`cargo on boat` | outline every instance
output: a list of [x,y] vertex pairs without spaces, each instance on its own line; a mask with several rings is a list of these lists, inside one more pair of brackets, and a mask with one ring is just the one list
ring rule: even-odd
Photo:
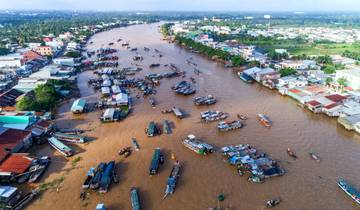
[[77,114],[82,113],[86,111],[86,100],[84,99],[78,99],[74,101],[72,105],[71,110],[74,114]]
[[211,145],[206,143],[195,137],[195,135],[191,134],[190,134],[182,141],[183,145],[196,153],[202,155],[206,155],[210,153],[214,152],[214,147]]
[[163,158],[163,154],[162,156],[160,148],[156,148],[154,151],[150,165],[149,171],[149,175],[155,175],[158,171],[159,165],[164,162]]
[[93,189],[94,190],[99,188],[99,183],[102,176],[102,174],[104,171],[107,165],[106,163],[101,162],[97,167],[95,171],[95,173],[93,177],[90,182],[90,189]]
[[265,115],[263,114],[259,114],[258,113],[257,118],[262,125],[266,127],[270,127],[272,123],[271,123],[270,119]]
[[219,131],[228,131],[241,128],[243,127],[243,125],[240,120],[236,120],[232,121],[223,121],[218,123],[217,127]]
[[161,134],[161,130],[158,127],[155,122],[151,121],[148,125],[149,126],[145,129],[145,133],[146,133],[148,137],[153,137],[157,135],[160,135]]
[[356,189],[349,183],[345,180],[343,179],[339,179],[338,182],[338,186],[349,196],[358,204],[360,205],[360,192]]
[[63,141],[74,143],[84,143],[86,142],[86,138],[83,136],[74,134],[70,134],[58,132],[54,132],[56,133],[53,133],[53,137],[57,138],[58,140]]
[[285,172],[279,165],[278,163],[265,153],[260,153],[253,147],[248,144],[238,144],[240,145],[228,146],[221,148],[222,153],[227,159],[230,164],[238,167],[238,169],[242,169],[248,171],[252,176],[250,181],[255,182],[261,182],[262,179],[277,176],[282,176]]
[[209,110],[207,111],[201,112],[201,120],[205,122],[212,122],[220,120],[222,120],[226,119],[229,115],[230,114],[219,111],[215,111]]
[[163,198],[163,199],[167,197],[169,195],[174,193],[175,191],[176,186],[178,179],[180,175],[180,172],[181,166],[179,161],[176,161],[174,164],[171,172],[170,175],[167,180],[167,184],[164,197]]
[[110,186],[111,182],[113,179],[115,175],[115,161],[110,161],[106,166],[104,172],[102,174],[101,178],[99,182],[99,191],[100,193],[104,193],[108,192],[108,190]]
[[140,210],[140,201],[137,188],[136,187],[132,187],[130,191],[131,202],[132,210]]
[[194,104],[199,106],[202,105],[211,105],[216,103],[217,101],[212,95],[208,95],[208,96],[195,97],[194,100]]
[[50,137],[49,139],[48,137],[48,141],[50,145],[62,154],[67,157],[73,155],[73,150],[69,147],[64,144],[60,141],[54,137]]

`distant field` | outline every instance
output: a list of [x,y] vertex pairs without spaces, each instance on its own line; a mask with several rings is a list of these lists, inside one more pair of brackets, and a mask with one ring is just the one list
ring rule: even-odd
[[358,44],[312,44],[314,45],[309,44],[306,44],[302,45],[296,45],[284,47],[286,49],[288,49],[291,54],[298,55],[304,54],[309,55],[330,55],[339,54],[341,55],[345,50],[354,51],[360,51],[360,45]]

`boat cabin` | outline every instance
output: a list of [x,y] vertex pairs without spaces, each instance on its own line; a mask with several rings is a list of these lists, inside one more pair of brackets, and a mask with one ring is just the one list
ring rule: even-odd
[[161,156],[161,152],[160,148],[156,148],[154,151],[150,165],[149,171],[149,175],[155,175],[157,173],[160,162]]
[[71,111],[76,114],[81,113],[83,113],[85,110],[86,104],[86,100],[84,99],[78,99],[74,101],[71,108]]

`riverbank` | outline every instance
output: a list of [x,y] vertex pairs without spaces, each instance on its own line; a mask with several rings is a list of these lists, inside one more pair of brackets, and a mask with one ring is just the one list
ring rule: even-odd
[[[144,209],[204,209],[215,206],[218,193],[224,193],[226,198],[222,206],[230,205],[235,209],[261,209],[264,205],[264,201],[276,196],[281,196],[284,201],[277,209],[358,209],[337,187],[336,182],[338,177],[345,177],[353,183],[360,183],[356,170],[360,165],[358,161],[360,152],[359,138],[341,129],[332,129],[337,123],[322,116],[317,116],[298,108],[294,102],[287,98],[274,97],[274,93],[257,84],[251,87],[243,83],[222,65],[210,61],[198,55],[163,41],[158,31],[158,24],[149,24],[111,30],[94,35],[89,41],[94,42],[86,48],[93,49],[105,46],[120,37],[130,41],[131,45],[140,49],[147,47],[160,50],[164,54],[162,58],[152,56],[153,54],[140,51],[144,58],[142,65],[144,69],[139,76],[149,73],[163,73],[167,71],[163,64],[174,63],[187,73],[187,78],[194,77],[196,81],[197,96],[211,94],[219,100],[211,109],[224,111],[230,114],[230,118],[235,118],[237,113],[245,113],[249,118],[246,126],[240,130],[227,133],[219,133],[214,124],[199,124],[199,114],[210,107],[194,107],[192,97],[176,96],[170,87],[183,78],[162,81],[155,97],[159,105],[154,109],[143,99],[134,99],[134,112],[123,122],[111,124],[101,124],[98,119],[100,112],[94,112],[78,116],[72,115],[69,111],[72,102],[59,107],[59,117],[55,121],[59,126],[91,130],[86,135],[95,138],[92,142],[76,148],[76,155],[68,161],[59,155],[47,145],[38,153],[54,155],[54,160],[44,177],[45,183],[64,177],[59,187],[47,191],[28,208],[31,209],[94,209],[97,203],[104,203],[110,209],[130,209],[130,187],[137,186],[140,190],[140,200]],[[181,141],[191,132],[218,148],[228,145],[249,143],[266,152],[281,163],[287,172],[286,176],[273,178],[263,184],[258,185],[248,182],[246,177],[240,177],[224,162],[219,154],[203,157],[198,156],[181,145]],[[116,160],[118,166],[119,184],[112,185],[109,192],[105,194],[91,193],[88,200],[82,201],[78,198],[87,170],[101,162]],[[162,197],[165,191],[166,181],[172,167],[171,152],[183,163],[182,173],[177,186],[176,193],[163,201]],[[174,133],[149,139],[143,131],[149,121],[161,121],[167,119],[175,123]],[[153,150],[157,147],[162,147],[166,161],[156,176],[149,177],[147,173]],[[78,85],[82,97],[92,102],[100,96],[87,85],[87,80],[95,76],[89,71],[79,74]],[[117,155],[118,150],[131,144],[131,137],[136,137],[141,147],[140,152],[135,152],[126,160]],[[180,121],[171,115],[162,115],[160,110],[175,106],[181,108],[190,116]],[[113,47],[119,49],[120,64],[125,67],[131,65],[133,53],[116,44]],[[256,120],[256,113],[266,113],[274,123],[271,129],[264,128]],[[193,73],[193,67],[185,63],[190,56],[202,73],[198,75]],[[312,149],[323,159],[320,164],[312,160],[307,153]],[[290,159],[285,151],[289,146],[299,155],[297,160]],[[162,67],[151,70],[147,67],[152,63],[161,63]],[[82,157],[75,167],[71,166],[72,159]]]

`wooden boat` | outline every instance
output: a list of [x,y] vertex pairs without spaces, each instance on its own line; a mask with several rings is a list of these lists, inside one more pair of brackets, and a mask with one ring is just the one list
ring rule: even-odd
[[251,182],[256,183],[263,183],[264,181],[261,177],[252,175],[253,176],[251,176],[247,179]]
[[48,156],[44,156],[40,158],[37,161],[38,166],[36,170],[32,172],[29,178],[28,182],[31,183],[36,182],[41,176],[45,171],[49,165],[51,161],[51,158]]
[[170,124],[167,120],[164,120],[163,123],[163,132],[165,132],[167,134],[171,134],[172,132],[172,130]]
[[237,117],[241,120],[247,120],[248,119],[247,116],[241,114],[237,114]]
[[309,152],[310,157],[315,160],[315,161],[320,162],[320,158],[315,154],[313,152]]
[[261,124],[265,126],[265,127],[269,127],[271,126],[271,122],[267,116],[263,114],[259,114],[258,113],[257,118]]
[[177,181],[180,175],[180,172],[181,166],[179,161],[176,161],[173,166],[172,170],[167,180],[167,187],[166,185],[165,195],[163,196],[163,200],[164,199],[169,195],[174,193],[176,187]]
[[184,118],[185,115],[184,114],[179,108],[173,107],[172,110],[175,116],[180,119]]
[[182,142],[184,146],[198,154],[202,155],[206,155],[213,152],[214,151],[214,147],[211,145],[203,142],[198,139],[192,134],[190,134]]
[[73,155],[73,150],[69,147],[64,144],[56,138],[55,137],[52,137],[48,138],[48,141],[50,145],[62,154],[67,157]]
[[156,148],[154,151],[150,165],[149,171],[149,175],[155,175],[157,173],[162,156],[160,148]]
[[279,203],[280,205],[281,199],[279,198],[275,198],[270,200],[269,199],[266,203],[266,207],[269,208],[271,208],[277,206]]
[[25,206],[29,203],[38,195],[39,195],[40,191],[41,190],[35,189],[33,190],[29,193],[22,197],[11,209],[14,210],[19,210],[24,209]]
[[90,187],[91,182],[94,176],[95,176],[95,172],[96,172],[95,168],[91,167],[87,173],[87,176],[82,186],[83,189],[89,189]]
[[360,192],[356,189],[353,186],[343,179],[339,179],[338,184],[339,187],[349,196],[358,204],[360,205]]
[[134,147],[135,151],[139,151],[140,149],[140,147],[136,139],[134,138],[131,139],[132,143],[133,147]]
[[140,202],[137,188],[136,187],[132,187],[130,191],[131,202],[132,210],[140,210]]
[[243,125],[239,120],[236,120],[232,121],[223,121],[218,123],[217,127],[219,131],[228,131],[241,128],[243,127]]
[[57,138],[58,140],[63,141],[74,143],[84,143],[86,142],[86,138],[83,136],[74,134],[70,134],[58,132],[55,132],[53,135],[53,137]]
[[289,148],[287,148],[287,152],[289,156],[294,158],[295,160],[297,157],[293,151]]
[[155,123],[156,122],[151,121],[148,126],[145,130],[146,133],[148,137],[153,137],[157,135],[160,135],[161,134],[161,130],[159,129]]

